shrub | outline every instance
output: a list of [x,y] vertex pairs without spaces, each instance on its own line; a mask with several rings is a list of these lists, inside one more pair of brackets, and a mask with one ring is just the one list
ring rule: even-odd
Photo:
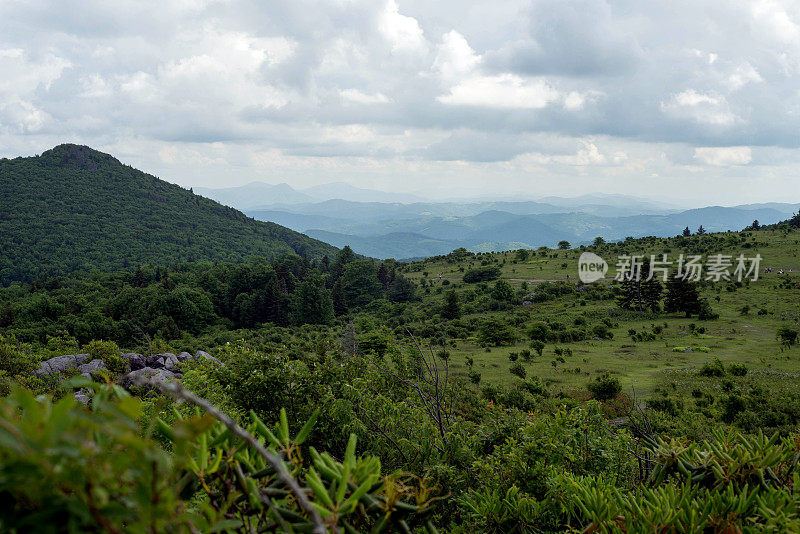
[[787,326],[783,326],[778,329],[776,336],[779,340],[782,343],[780,344],[788,347],[796,343],[798,338],[798,331],[794,329]]
[[514,362],[510,369],[510,373],[524,380],[527,374],[525,367],[519,362]]
[[485,317],[480,325],[477,338],[481,343],[489,345],[500,346],[509,345],[513,343],[517,340],[517,335],[509,325],[502,319],[498,317]]
[[613,338],[613,332],[606,325],[602,324],[598,324],[593,327],[592,331],[595,336],[604,339],[609,340]]
[[720,377],[725,375],[725,369],[723,363],[717,358],[715,358],[711,361],[706,363],[702,366],[698,372],[699,376],[710,377]]
[[30,373],[39,366],[36,358],[32,355],[30,346],[19,342],[14,335],[4,336],[0,333],[0,371],[4,371],[7,376],[12,376]]
[[728,371],[731,375],[741,377],[745,376],[747,374],[748,370],[747,366],[743,364],[739,363],[735,363],[728,366]]
[[[303,465],[300,447],[312,431],[316,414],[292,438],[285,410],[272,430],[253,414],[244,424],[252,442],[244,442],[218,421],[198,409],[192,417],[185,418],[176,410],[169,424],[159,418],[154,426],[172,451],[168,453],[151,435],[141,436],[139,423],[144,404],[118,388],[95,386],[85,379],[71,383],[95,390],[90,411],[67,395],[55,404],[46,397],[37,398],[28,390],[18,389],[0,403],[0,438],[6,446],[0,447],[0,491],[4,496],[2,530],[12,532],[41,531],[31,526],[33,521],[52,532],[190,532],[251,531],[251,523],[275,525],[276,517],[292,531],[310,531],[312,514],[294,496],[308,486],[308,499],[314,501],[315,515],[326,517],[331,531],[352,531],[351,522],[373,532],[400,531],[402,526],[432,533],[414,517],[427,506],[417,490],[400,484],[391,476],[383,477],[377,456],[356,457],[356,436],[351,434],[341,463],[327,453],[308,448],[310,470]],[[251,443],[263,442],[261,453]],[[278,464],[284,472],[280,477],[275,470]],[[262,498],[269,491],[270,499]]]
[[588,384],[587,388],[592,395],[592,397],[598,400],[609,400],[614,398],[622,391],[622,387],[618,379],[609,375],[606,373]]
[[466,283],[475,283],[495,280],[499,278],[501,274],[500,266],[487,266],[472,268],[466,271],[463,276],[463,281]]
[[126,372],[129,364],[127,360],[121,356],[121,352],[118,346],[113,341],[94,340],[84,346],[84,350],[88,353],[91,359],[98,359],[102,360],[111,373],[118,374]]
[[532,348],[537,354],[540,358],[542,356],[545,345],[542,341],[538,340],[535,340],[530,343],[531,350]]

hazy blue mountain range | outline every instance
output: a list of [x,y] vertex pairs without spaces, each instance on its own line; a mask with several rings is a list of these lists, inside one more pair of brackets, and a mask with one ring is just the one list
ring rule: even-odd
[[255,182],[244,186],[212,190],[197,187],[195,191],[242,210],[255,219],[277,223],[339,247],[349,244],[357,253],[380,258],[415,258],[445,253],[462,246],[474,251],[500,250],[524,247],[554,246],[563,239],[575,245],[589,243],[597,236],[612,240],[651,235],[670,236],[678,234],[687,226],[694,231],[701,225],[709,231],[740,230],[757,219],[763,224],[778,222],[800,209],[800,204],[767,203],[726,207],[713,206],[686,210],[669,203],[626,195],[596,193],[567,198],[550,196],[534,200],[502,200],[478,199],[443,202],[421,201],[418,197],[357,188],[343,183],[324,184],[299,191],[286,184],[271,185]]
[[[349,245],[358,253],[376,257],[412,258],[445,253],[462,246],[474,251],[500,250],[524,247],[555,246],[560,240],[567,240],[576,245],[589,243],[597,236],[612,240],[651,235],[664,236],[678,235],[687,225],[694,232],[701,224],[708,231],[740,230],[758,219],[763,225],[778,222],[800,209],[800,204],[772,204],[768,207],[743,206],[731,207],[714,206],[671,213],[603,216],[591,212],[544,209],[539,203],[491,203],[491,208],[471,215],[455,216],[448,213],[459,210],[471,212],[488,207],[484,202],[469,206],[421,204],[409,205],[329,201],[270,210],[255,210],[246,213],[256,219],[273,221],[339,247]],[[533,213],[521,213],[525,204]],[[447,215],[434,215],[437,211]]]

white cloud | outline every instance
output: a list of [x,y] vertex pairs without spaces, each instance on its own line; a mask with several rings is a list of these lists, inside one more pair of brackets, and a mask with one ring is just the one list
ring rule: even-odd
[[752,152],[750,147],[746,146],[735,146],[733,147],[696,147],[694,153],[694,158],[699,161],[708,165],[719,166],[725,166],[748,165],[752,160]]
[[35,106],[30,102],[16,99],[8,102],[0,103],[0,130],[6,130],[20,134],[29,134],[39,132],[45,125],[50,118],[48,114]]
[[740,89],[750,83],[760,83],[764,81],[758,71],[747,61],[735,67],[737,68],[727,77],[727,83],[730,90],[735,91]]
[[386,96],[379,92],[370,94],[365,93],[357,89],[348,89],[340,91],[340,93],[343,98],[349,101],[361,104],[366,104],[387,103],[390,101]]
[[700,92],[693,89],[689,89],[673,95],[669,102],[661,104],[661,110],[680,118],[688,118],[698,123],[719,126],[728,126],[740,119],[730,110],[727,99],[722,95],[712,92]]
[[384,10],[381,14],[379,20],[379,30],[382,34],[391,44],[393,52],[415,51],[424,48],[426,45],[422,29],[415,18],[403,15],[399,11],[399,7],[395,0],[388,0],[385,5]]
[[451,31],[443,35],[441,44],[439,45],[437,55],[433,64],[433,69],[439,72],[444,79],[452,79],[471,72],[480,63],[480,58],[470,46],[465,37],[455,30]]
[[538,109],[543,108],[559,98],[560,94],[543,79],[525,79],[512,74],[503,74],[495,76],[480,76],[467,79],[452,87],[448,94],[437,97],[438,101],[448,105],[461,106],[472,106],[502,109]]
[[47,89],[62,75],[63,71],[71,66],[70,61],[51,53],[47,53],[38,58],[34,58],[25,50],[21,48],[12,48],[0,50],[0,95],[26,95],[41,87]]

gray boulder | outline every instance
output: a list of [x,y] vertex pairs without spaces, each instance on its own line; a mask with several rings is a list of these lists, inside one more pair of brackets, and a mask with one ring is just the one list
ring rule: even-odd
[[164,368],[171,371],[175,370],[180,362],[177,356],[173,354],[164,354]]
[[122,353],[122,357],[128,360],[131,370],[136,370],[143,369],[146,365],[145,357],[143,355],[135,353]]
[[69,355],[57,356],[41,363],[40,367],[34,373],[39,376],[61,373],[71,368],[76,367],[86,362],[89,358],[89,354],[78,354],[74,355]]
[[199,349],[195,355],[195,360],[207,360],[212,362],[217,365],[224,366],[224,364],[217,359],[206,352]]
[[146,357],[146,367],[155,368],[163,368],[165,364],[166,359],[165,358],[166,354],[159,354],[155,355]]
[[170,371],[165,369],[155,369],[147,367],[139,370],[132,371],[125,376],[122,381],[122,385],[125,387],[138,386],[148,386],[147,382],[161,384],[167,383],[176,378],[174,374]]
[[191,354],[187,352],[184,351],[177,355],[177,359],[180,361],[190,360],[193,358]]
[[89,404],[91,399],[88,394],[88,390],[82,389],[74,392],[74,397],[76,401],[82,404],[87,405]]
[[102,359],[94,359],[87,363],[82,365],[78,366],[78,370],[81,375],[91,378],[94,373],[96,373],[102,369],[107,369]]

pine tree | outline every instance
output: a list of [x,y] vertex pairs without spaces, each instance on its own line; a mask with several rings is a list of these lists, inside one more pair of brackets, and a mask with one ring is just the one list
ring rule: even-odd
[[381,283],[383,289],[385,292],[388,287],[389,282],[390,282],[388,269],[386,267],[385,263],[381,263],[378,269],[377,274],[378,279]]
[[441,312],[441,316],[446,319],[456,319],[460,317],[460,308],[457,295],[455,291],[451,289],[447,294],[445,302]]
[[684,237],[688,237],[691,236],[691,231],[688,226],[683,230],[682,234]]
[[627,309],[633,309],[639,311],[644,311],[649,310],[655,313],[660,312],[660,303],[663,292],[663,286],[660,280],[655,276],[648,280],[650,272],[650,264],[649,260],[643,260],[637,277],[636,273],[628,279],[622,281],[620,291],[617,297],[617,302],[620,307]]
[[697,234],[700,235],[704,235],[706,232],[705,228],[701,225],[700,225],[697,231]]
[[297,325],[308,324],[329,324],[333,322],[334,316],[334,307],[330,292],[325,288],[324,281],[319,275],[313,275],[306,278],[296,289],[291,298],[291,314],[292,322]]
[[356,260],[357,258],[355,254],[349,246],[345,246],[337,255],[332,265],[332,272],[334,280],[339,278],[343,273],[346,265]]
[[685,277],[681,277],[671,276],[667,282],[665,302],[664,308],[667,313],[684,312],[687,318],[694,314],[699,313],[701,309],[701,303],[697,286]]
[[333,286],[331,296],[335,315],[338,316],[346,315],[348,312],[348,307],[346,303],[345,295],[342,287],[341,280],[337,280]]

